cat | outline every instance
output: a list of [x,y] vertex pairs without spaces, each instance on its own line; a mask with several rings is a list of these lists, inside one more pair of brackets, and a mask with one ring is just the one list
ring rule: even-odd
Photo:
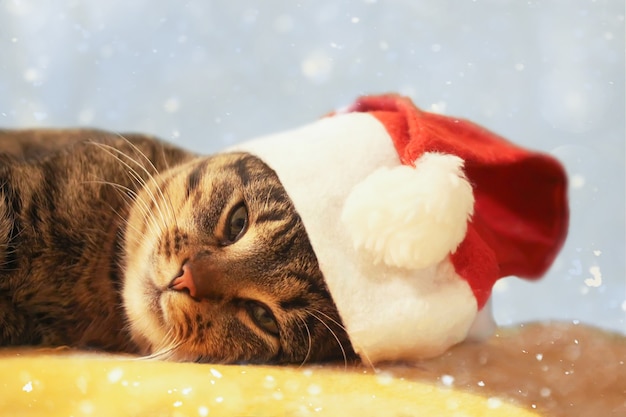
[[223,363],[300,363],[355,358],[354,353],[326,285],[301,220],[274,171],[252,154],[227,152],[202,157],[152,137],[138,134],[122,135],[103,131],[82,129],[0,130],[0,346],[32,345],[41,346],[67,346],[137,354],[166,360]]

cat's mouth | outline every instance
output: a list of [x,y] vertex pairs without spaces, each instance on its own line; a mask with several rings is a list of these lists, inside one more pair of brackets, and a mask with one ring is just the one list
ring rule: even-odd
[[[160,286],[152,279],[148,276],[146,280],[145,290],[147,310],[156,317],[161,326],[166,327],[172,325],[172,319],[171,314],[172,308],[182,307],[181,302],[186,305],[190,301],[192,304],[206,302],[209,299],[194,297],[194,289],[187,287],[194,284],[186,281],[181,282],[181,276],[177,276],[165,286]],[[184,302],[185,298],[188,302]]]
[[148,310],[158,319],[160,325],[165,325],[165,319],[163,309],[161,303],[161,298],[164,291],[162,290],[148,277],[146,281],[145,293],[146,297]]

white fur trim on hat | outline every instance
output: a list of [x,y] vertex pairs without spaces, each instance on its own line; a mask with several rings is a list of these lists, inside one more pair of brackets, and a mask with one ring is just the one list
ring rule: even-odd
[[[380,121],[368,113],[348,113],[322,119],[299,129],[265,137],[242,144],[231,150],[247,151],[259,157],[274,169],[301,217],[329,289],[355,350],[366,361],[377,362],[385,360],[411,360],[437,355],[464,339],[477,313],[477,303],[469,284],[457,274],[448,256],[420,269],[402,268],[384,263],[375,264],[372,254],[356,248],[352,235],[341,219],[346,200],[355,187],[380,168],[394,169],[402,165],[387,131]],[[456,176],[461,184],[460,163],[448,158],[448,163],[455,168],[445,169],[447,181],[454,185],[448,174]],[[458,239],[457,235],[443,244],[449,251],[453,250]],[[462,211],[466,220],[468,199],[466,197]],[[462,228],[455,223],[455,233],[460,234]],[[446,196],[443,205],[450,205]],[[438,254],[431,259],[441,258],[442,254]]]

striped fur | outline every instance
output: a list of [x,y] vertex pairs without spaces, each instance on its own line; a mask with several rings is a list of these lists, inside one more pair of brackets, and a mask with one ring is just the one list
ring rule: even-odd
[[[29,345],[90,347],[136,353],[170,360],[224,362],[304,362],[354,357],[353,352],[324,281],[302,223],[274,172],[257,158],[240,152],[198,156],[142,135],[118,135],[94,130],[30,130],[0,132],[0,345]],[[185,291],[171,289],[172,280],[181,274],[182,264],[192,259],[211,294],[198,299]],[[248,212],[248,224],[240,239],[230,243],[225,233],[230,212],[243,204]],[[269,308],[278,326],[277,335],[257,325],[248,307],[251,300]]]

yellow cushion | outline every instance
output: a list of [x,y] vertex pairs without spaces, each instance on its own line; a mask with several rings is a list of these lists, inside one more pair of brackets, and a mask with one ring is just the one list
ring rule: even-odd
[[448,387],[406,380],[359,369],[345,369],[318,367],[286,367],[189,364],[148,361],[131,358],[82,354],[56,355],[15,351],[0,358],[0,416],[90,416],[299,416],[314,415],[347,416],[498,416],[525,417],[538,416],[532,412],[518,407],[504,399],[482,397]]

